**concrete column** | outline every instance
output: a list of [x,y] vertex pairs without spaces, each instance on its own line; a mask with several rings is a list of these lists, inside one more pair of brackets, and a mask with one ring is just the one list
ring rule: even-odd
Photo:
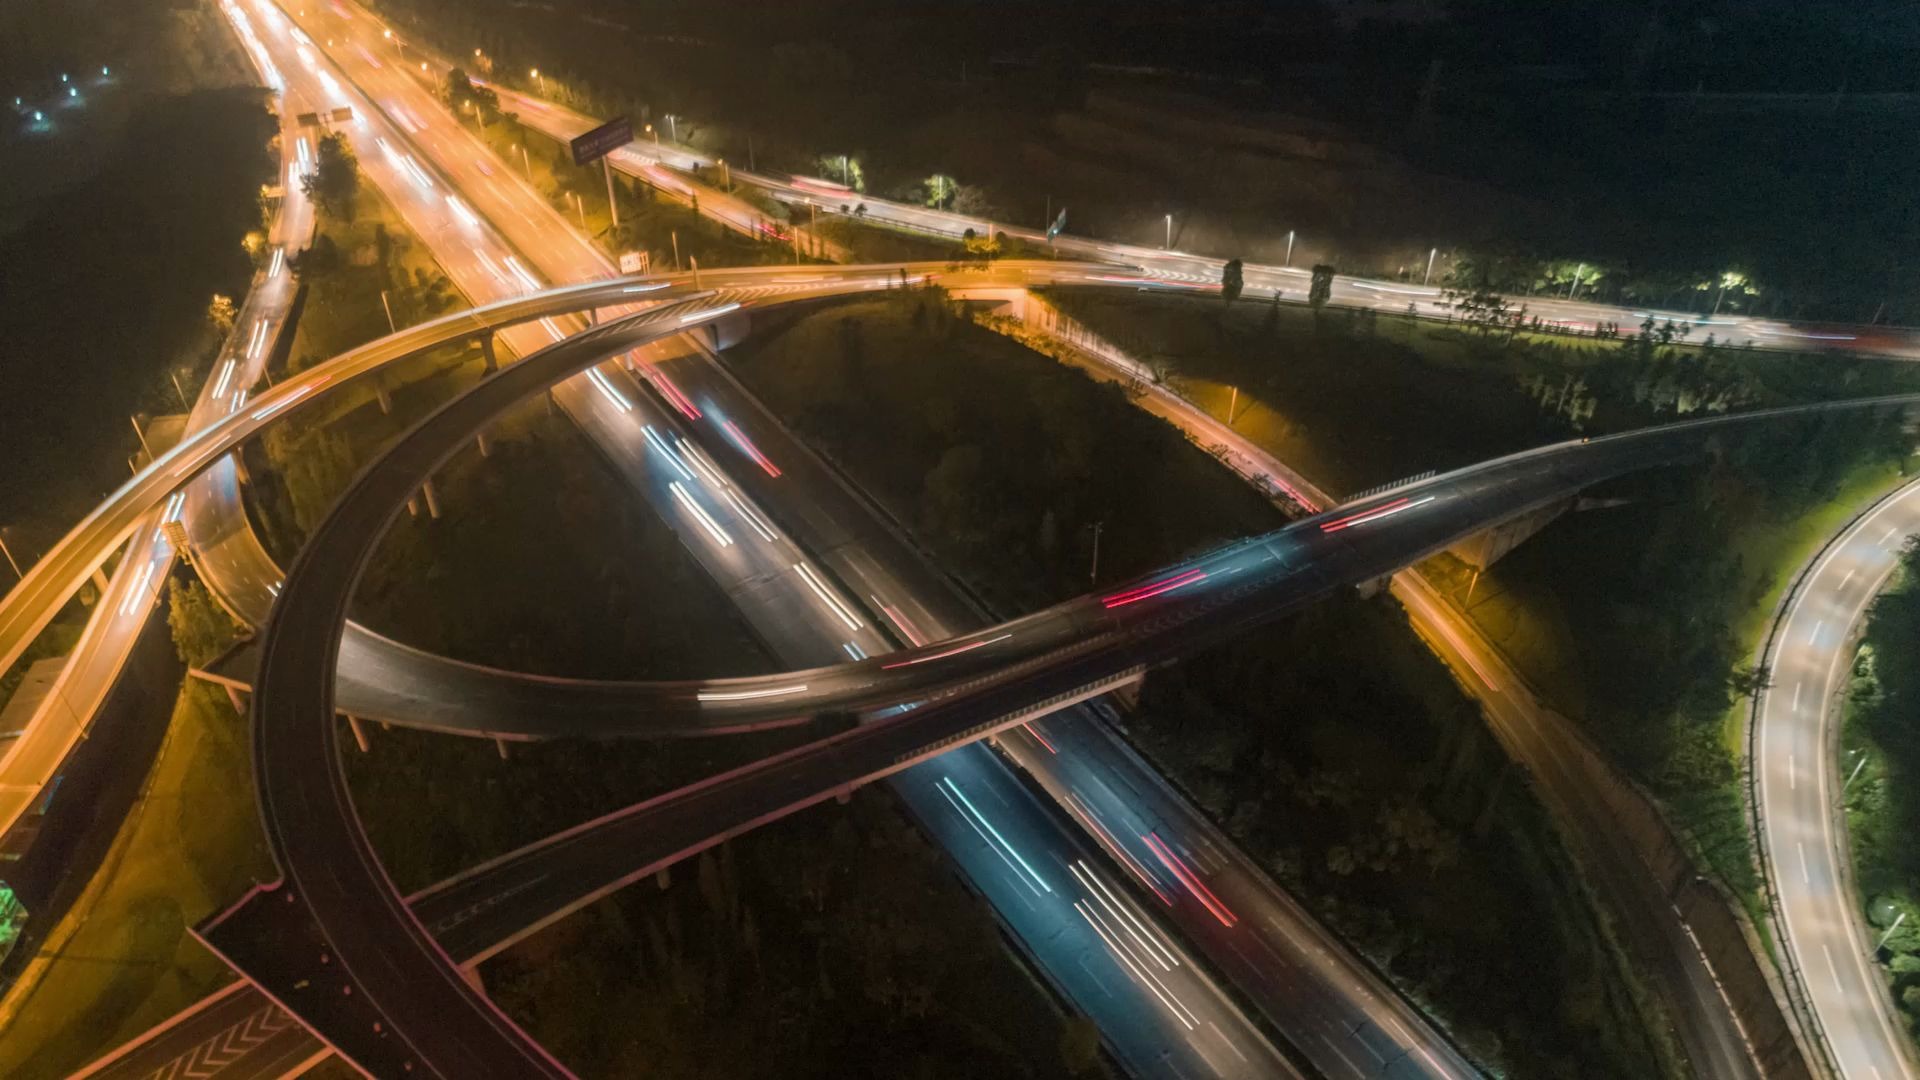
[[495,742],[498,755],[503,760],[509,759],[509,745],[507,740],[500,738],[495,738]]
[[590,326],[598,325],[598,313],[597,308],[588,308],[586,314]]
[[348,714],[347,719],[359,750],[363,753],[370,752],[370,744],[362,721],[357,717]]
[[377,376],[374,381],[374,388],[379,407],[383,415],[391,414],[392,405],[390,396],[383,382]]
[[246,704],[239,689],[231,685],[222,684],[226,692],[230,704],[236,713],[242,716],[247,714]]
[[498,371],[498,363],[494,335],[490,333],[481,338],[480,343],[484,361],[484,371],[489,374]]
[[463,977],[475,991],[484,995],[485,987],[477,966],[468,966],[461,969]]
[[103,599],[109,588],[109,580],[101,567],[95,567],[92,573],[91,580]]
[[490,456],[490,446],[485,432],[481,431],[476,434],[476,447],[481,457],[485,458]]
[[231,456],[238,482],[243,485],[251,484],[250,472],[246,464],[243,453],[235,452]]
[[656,873],[655,878],[658,889],[664,891],[670,886],[671,880],[670,874],[671,866],[663,867]]
[[407,509],[410,516],[417,518],[418,514],[418,501],[417,497],[409,497],[407,504]]
[[836,793],[835,798],[835,802],[840,805],[846,805],[850,803],[852,794],[851,789],[844,789]]
[[430,477],[422,485],[422,490],[430,516],[434,519],[438,519],[441,514],[433,482]]

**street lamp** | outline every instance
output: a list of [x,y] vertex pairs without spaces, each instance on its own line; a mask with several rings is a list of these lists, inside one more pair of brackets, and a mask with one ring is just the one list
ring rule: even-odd
[[534,77],[539,83],[542,95],[544,96],[546,92],[544,78],[537,67],[530,70],[530,77]]
[[1423,279],[1423,286],[1429,284],[1434,263],[1437,253],[1437,246],[1430,249],[1429,257]]
[[525,144],[521,144],[516,147],[521,154],[523,161],[523,166],[525,170],[528,181],[532,182],[530,163]]
[[1171,250],[1171,219],[1172,215],[1169,213],[1165,215],[1166,233],[1166,241],[1164,247],[1167,250]]
[[4,554],[8,563],[19,578],[24,579],[24,574],[5,542],[5,528],[0,526],[0,554]]
[[1295,237],[1295,230],[1289,230],[1288,237],[1285,262],[1284,266],[1291,267],[1291,257],[1294,245]]
[[644,132],[651,134],[656,148],[658,148],[659,142],[658,134],[655,130],[652,124],[649,123],[644,126]]

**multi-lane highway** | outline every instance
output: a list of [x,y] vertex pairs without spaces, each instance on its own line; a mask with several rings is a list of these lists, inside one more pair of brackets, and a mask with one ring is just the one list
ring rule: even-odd
[[1776,913],[1792,975],[1811,1006],[1838,1073],[1844,1077],[1889,1080],[1914,1075],[1909,1037],[1893,1016],[1888,981],[1876,961],[1847,866],[1842,808],[1846,781],[1836,760],[1837,731],[1861,618],[1896,566],[1905,538],[1920,532],[1920,481],[1902,487],[1853,520],[1817,555],[1778,613],[1765,660],[1773,678],[1755,701],[1751,742],[1755,810]]
[[[899,575],[899,561],[873,555],[875,533],[848,529],[847,521],[866,512],[840,513],[822,505],[822,495],[839,494],[830,479],[804,475],[807,459],[797,446],[773,450],[774,457],[788,465],[789,473],[768,467],[755,439],[773,448],[787,437],[774,419],[756,414],[757,408],[700,356],[689,366],[675,360],[655,359],[648,367],[660,384],[692,409],[656,418],[662,442],[679,447],[673,424],[698,418],[700,408],[725,419],[726,440],[709,447],[714,458],[727,459],[746,451],[757,468],[743,468],[747,478],[763,485],[751,490],[725,482],[725,501],[731,503],[739,491],[751,506],[772,506],[773,514],[748,516],[749,510],[727,519],[725,506],[709,507],[728,536],[780,533],[783,521],[803,535],[800,547],[820,560],[823,571],[804,593],[794,589],[788,594],[831,614],[834,609],[824,599],[844,582],[845,591],[836,595],[847,611],[867,615],[871,625],[859,627],[836,625],[826,634],[815,632],[798,641],[789,627],[793,620],[755,621],[789,661],[809,662],[886,651],[902,640],[913,640],[914,630],[900,630],[902,625],[932,632],[940,625],[925,607],[925,592],[911,574]],[[370,58],[381,43],[372,37],[376,27],[370,22],[359,25],[324,18],[308,24],[309,40],[327,41],[333,53],[346,56],[346,87],[377,86],[384,113],[401,119],[432,166],[453,177],[478,165],[484,178],[487,158],[476,155],[468,165],[467,152],[485,153],[444,115],[409,67],[403,77],[392,64],[377,64]],[[1406,1025],[1387,1020],[1395,1032],[1422,1027],[1417,1016],[1350,960],[1344,984],[1363,988],[1337,994],[1347,1005],[1333,1007],[1325,1029],[1344,1041],[1333,1053],[1349,1053],[1363,1059],[1375,1051],[1385,1057],[1402,1056],[1416,1049],[1386,1027],[1369,1022],[1365,1008],[1356,1010],[1352,1002],[1389,1001],[1406,1012]],[[471,196],[472,204],[490,218],[506,221],[523,249],[540,252],[527,262],[560,275],[578,271],[579,261],[540,262],[553,253],[585,246],[563,233],[566,223],[537,202],[527,206],[524,191],[509,180]],[[969,785],[1003,789],[998,801],[1018,809],[1011,821],[1002,819],[995,827],[1032,840],[1027,847],[1050,852],[1071,851],[1074,845],[1059,824],[1038,806],[985,751],[964,751],[942,763],[950,770],[968,766],[962,777]],[[979,849],[969,873],[1026,940],[1061,942],[1063,925],[1085,937],[1071,904],[1060,904],[1052,915],[1019,926],[1032,905],[1000,868],[995,853]],[[977,829],[955,806],[952,798],[919,774],[910,774],[896,781],[914,810],[944,844],[977,846]],[[1056,982],[1080,976],[1068,962],[1073,955],[1056,944],[1045,967]],[[603,374],[624,398],[637,391],[616,372]],[[711,459],[692,458],[688,462],[704,481],[714,475]],[[756,691],[745,688],[709,691],[743,703]],[[817,282],[831,280],[826,274],[791,274],[790,281]],[[621,407],[603,394],[588,399],[599,409]],[[1441,1039],[1429,1032],[1424,1036],[1442,1057],[1449,1053]],[[1138,816],[1138,810],[1117,807],[1108,811],[1116,818]],[[689,547],[697,552],[712,539],[689,535]],[[636,410],[650,404],[643,390],[628,402]],[[700,200],[703,209],[726,203],[704,192]],[[803,703],[783,701],[789,695],[775,692],[770,698],[790,709]],[[1091,797],[1108,806],[1119,802],[1117,793]],[[1241,936],[1270,934],[1271,920]],[[655,501],[670,512],[679,509],[656,492]],[[394,199],[405,207],[410,201],[404,188]],[[708,567],[725,584],[725,568]],[[742,606],[754,618],[753,595]],[[1146,780],[1116,788],[1152,787]],[[693,475],[681,475],[682,484],[695,485]],[[981,862],[991,873],[983,879],[978,872]],[[993,895],[1013,884],[1011,896]],[[872,624],[894,626],[891,635]],[[790,691],[792,684],[764,689]],[[589,264],[600,260],[587,248]],[[663,455],[670,464],[675,449]],[[519,206],[508,200],[520,195]]]
[[[289,880],[220,921],[209,940],[361,1065],[422,1066],[442,1076],[558,1068],[464,980],[387,882],[356,822],[338,765],[332,696],[334,648],[354,582],[382,527],[442,462],[505,408],[574,369],[679,329],[685,320],[721,315],[721,306],[693,311],[672,305],[598,327],[540,352],[463,394],[411,431],[361,474],[302,552],[267,628],[254,713],[256,769],[270,841]],[[799,792],[783,776],[772,796],[795,808],[1005,722],[1020,698],[1073,701],[1140,670],[1245,629],[1338,586],[1379,577],[1476,530],[1608,477],[1698,451],[1706,434],[1787,414],[1863,406],[1847,403],[1713,418],[1518,454],[1383,493],[1166,570],[1124,589],[1076,600],[995,631],[1050,641],[1043,656],[1010,666],[978,699],[918,710],[858,729],[852,735],[883,755],[877,760],[842,749],[828,759],[840,769],[859,759],[858,773],[811,778]],[[280,910],[281,899],[297,905],[320,925],[311,962],[288,966],[279,929],[263,941],[256,912]],[[335,978],[372,1018],[342,1018],[330,993],[321,1014],[288,1001],[289,988]],[[712,831],[721,838],[738,829],[737,806],[761,806],[736,783]],[[942,660],[985,640],[975,636],[899,663]],[[951,715],[960,727],[937,727],[903,745],[890,737]],[[759,776],[782,776],[803,754],[770,764]],[[1197,892],[1190,869],[1175,875]]]
[[[82,734],[125,664],[138,631],[161,593],[176,554],[163,528],[186,520],[185,506],[223,473],[230,477],[232,464],[223,460],[178,498],[147,509],[116,544],[96,545],[79,571],[51,581],[54,587],[17,606],[10,598],[0,617],[0,669],[9,665],[59,609],[66,596],[122,543],[125,552],[73,651],[42,704],[0,758],[0,834],[11,827],[40,794]],[[287,188],[269,233],[266,263],[255,275],[232,329],[216,357],[214,370],[223,377],[207,379],[188,415],[185,430],[188,440],[230,414],[258,379],[273,343],[277,341],[296,289],[285,258],[303,246],[314,222],[310,204],[291,177],[300,170],[306,145],[289,120],[281,130],[281,172]]]
[[[982,655],[981,659],[993,659],[995,663],[1003,662],[1004,658],[994,657],[993,654],[988,653]],[[403,159],[396,167],[405,171],[407,168]],[[615,404],[615,397],[607,397],[606,399],[610,406]],[[455,203],[449,203],[448,205],[452,208],[457,211],[459,208],[459,204]],[[665,456],[671,457],[670,453]],[[429,183],[430,186],[430,180]]]

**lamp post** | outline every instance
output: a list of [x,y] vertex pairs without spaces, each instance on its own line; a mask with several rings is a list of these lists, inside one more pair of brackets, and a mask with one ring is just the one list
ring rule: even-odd
[[1437,253],[1437,247],[1430,248],[1429,257],[1423,279],[1423,286],[1429,284],[1433,267]]
[[532,181],[530,162],[526,148],[524,144],[520,144],[515,148],[519,150],[523,160],[523,167],[530,184]]
[[659,139],[658,134],[653,125],[649,123],[644,126],[645,132],[651,135],[657,151],[659,144]]
[[530,76],[536,78],[540,87],[543,97],[546,93],[546,89],[543,77],[537,67],[530,70]]
[[0,554],[4,554],[8,563],[18,578],[24,579],[24,574],[5,542],[5,528],[0,526]]
[[1295,240],[1295,230],[1289,230],[1287,244],[1285,261],[1284,266],[1291,267],[1291,257]]
[[1165,215],[1166,237],[1164,248],[1171,251],[1171,219],[1172,215],[1169,213]]

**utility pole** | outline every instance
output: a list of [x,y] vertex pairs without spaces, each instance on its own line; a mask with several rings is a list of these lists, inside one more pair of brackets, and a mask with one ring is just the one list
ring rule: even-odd
[[1284,266],[1291,267],[1291,258],[1295,240],[1295,230],[1289,230],[1287,244],[1285,261]]
[[575,204],[580,226],[583,232],[587,231],[587,226],[584,217],[583,201],[577,192],[569,192]]
[[1237,406],[1237,385],[1230,387],[1231,391],[1230,403],[1227,412],[1226,422],[1228,427],[1232,427]]
[[681,269],[680,256],[677,240],[677,230],[670,232],[674,257],[674,265],[676,274]]
[[1100,543],[1100,539],[1104,526],[1104,520],[1094,522],[1093,529],[1093,545],[1091,565],[1089,579],[1091,587],[1097,583]]
[[1437,254],[1437,247],[1430,248],[1429,257],[1425,273],[1423,277],[1423,286],[1430,283],[1431,274]]
[[1571,300],[1577,290],[1582,275],[1584,271],[1584,262],[1577,264],[1576,271],[1566,299]]
[[387,290],[383,289],[381,295],[383,305],[390,328],[390,333],[397,333],[397,328],[393,317],[388,299]]
[[187,399],[179,380],[176,372],[170,369],[169,376],[184,407],[190,409],[192,405]]
[[697,257],[689,256],[689,261],[691,265],[693,275],[695,290],[701,289],[699,266],[698,267]]
[[613,229],[618,229],[619,225],[618,211],[611,176],[610,157],[602,155],[602,160],[609,205],[611,225]]
[[1164,246],[1165,250],[1171,250],[1171,213],[1165,215],[1166,235],[1166,240]]

